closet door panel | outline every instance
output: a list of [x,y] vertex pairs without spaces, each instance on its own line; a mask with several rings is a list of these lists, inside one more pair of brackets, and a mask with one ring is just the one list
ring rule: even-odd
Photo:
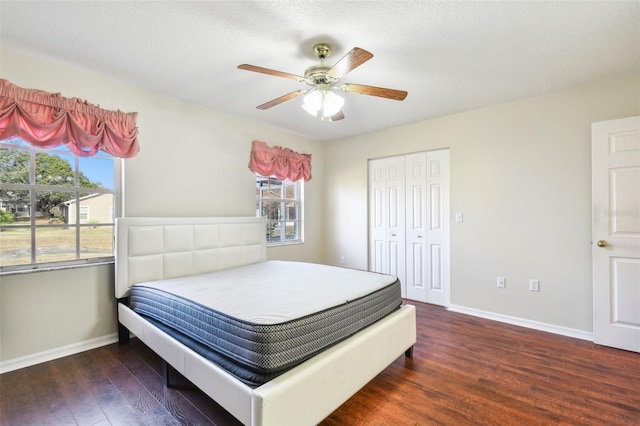
[[369,161],[369,269],[374,272],[387,273],[388,269],[386,233],[386,173],[384,161],[376,160]]
[[449,151],[432,151],[427,153],[427,186],[428,194],[427,198],[428,224],[426,243],[428,247],[428,264],[429,271],[426,284],[427,300],[430,303],[449,307],[450,296],[449,291],[449,189]]
[[397,276],[400,280],[402,284],[402,296],[406,298],[406,258],[405,241],[406,211],[405,200],[406,196],[405,191],[405,160],[402,156],[383,159],[385,165],[386,177],[386,191],[387,196],[386,205],[386,224],[387,258],[389,269],[387,273]]
[[427,289],[426,285],[427,271],[427,248],[426,244],[427,220],[427,202],[426,198],[427,192],[427,170],[426,153],[418,153],[405,156],[406,176],[406,190],[407,194],[406,205],[406,249],[407,273],[406,278],[407,298],[420,301],[427,302]]

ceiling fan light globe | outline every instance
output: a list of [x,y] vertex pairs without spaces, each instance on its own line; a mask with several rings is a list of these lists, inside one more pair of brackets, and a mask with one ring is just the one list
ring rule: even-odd
[[304,96],[304,101],[302,107],[305,111],[307,111],[310,115],[317,116],[322,107],[323,98],[321,93],[317,91],[313,91]]
[[344,104],[344,99],[336,94],[332,92],[326,92],[322,98],[322,113],[323,117],[331,117],[338,113],[341,109]]
[[319,110],[307,103],[303,103],[302,108],[308,113],[313,116],[318,116],[318,114]]

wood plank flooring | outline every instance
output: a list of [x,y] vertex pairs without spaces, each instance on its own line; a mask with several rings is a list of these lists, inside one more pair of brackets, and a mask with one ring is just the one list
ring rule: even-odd
[[[412,360],[402,356],[327,418],[321,425],[640,425],[640,354],[599,346],[589,342],[504,324],[450,312],[440,307],[410,302],[416,305],[418,318],[418,340]],[[128,346],[115,344],[0,375],[0,426],[51,425],[239,425],[236,420],[199,390],[189,386],[167,390],[162,386],[161,360],[141,342],[134,338]]]

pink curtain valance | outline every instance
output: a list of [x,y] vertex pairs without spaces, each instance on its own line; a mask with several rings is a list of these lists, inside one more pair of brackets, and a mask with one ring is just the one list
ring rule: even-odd
[[284,148],[279,146],[269,147],[266,143],[259,141],[253,141],[249,164],[249,169],[254,172],[264,176],[275,176],[279,179],[285,180],[296,181],[303,179],[308,182],[311,178],[311,154],[300,154],[288,148]]
[[49,93],[45,91],[21,88],[4,79],[0,79],[0,139],[17,137],[37,147],[48,148],[65,145],[76,155],[85,157],[95,155],[100,149],[117,157],[128,158],[135,156],[139,150],[137,135],[136,113],[128,113],[106,110],[77,98],[65,98],[59,93]]

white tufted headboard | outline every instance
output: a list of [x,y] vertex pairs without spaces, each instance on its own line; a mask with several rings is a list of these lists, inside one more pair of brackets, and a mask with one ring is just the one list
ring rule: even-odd
[[120,298],[127,296],[131,285],[142,282],[180,277],[219,270],[266,260],[266,236],[264,219],[255,217],[199,217],[171,218],[155,217],[116,218],[115,247],[115,297]]

